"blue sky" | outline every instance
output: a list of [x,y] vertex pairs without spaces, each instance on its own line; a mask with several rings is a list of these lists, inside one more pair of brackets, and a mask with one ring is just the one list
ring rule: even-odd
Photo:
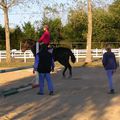
[[[28,22],[29,21],[33,23],[38,20],[39,21],[41,21],[43,17],[43,15],[44,7],[48,5],[52,6],[54,6],[52,5],[56,3],[55,0],[45,0],[41,2],[40,5],[36,4],[30,4],[29,2],[29,6],[31,7],[27,8],[29,7],[23,7],[19,6],[11,8],[9,11],[9,19],[10,27],[15,27],[16,25],[20,25],[20,27],[23,23],[24,25],[24,22]],[[0,8],[0,25],[1,23],[4,27],[4,19],[3,12]],[[62,3],[60,2],[64,3],[68,0],[57,0],[57,3]],[[62,11],[60,15],[61,17],[62,15]],[[64,21],[64,18],[63,19]]]
[[[41,21],[43,16],[43,12],[44,10],[43,8],[47,5],[53,6],[53,4],[58,3],[64,3],[69,2],[70,5],[71,3],[71,7],[73,5],[72,2],[69,1],[71,0],[44,0],[39,4],[41,5],[35,4],[30,4],[29,2],[29,7],[22,6],[14,7],[11,9],[10,8],[9,15],[9,19],[10,27],[15,27],[17,25],[21,26],[21,25],[25,23],[23,22],[27,22],[29,21],[33,23],[36,21]],[[65,23],[67,21],[67,6],[65,7],[66,9],[65,11],[64,9],[63,13],[61,9],[60,11],[61,11],[59,16],[62,18],[63,23]],[[4,19],[3,12],[0,8],[0,25],[1,23],[4,27]],[[110,3],[113,1],[111,0],[105,0],[108,2],[106,3]],[[85,0],[81,0],[83,1]],[[100,0],[102,1],[104,0]]]

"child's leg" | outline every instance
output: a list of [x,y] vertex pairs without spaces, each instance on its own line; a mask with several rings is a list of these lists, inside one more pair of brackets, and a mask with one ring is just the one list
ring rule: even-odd
[[39,75],[39,83],[40,89],[40,93],[44,93],[44,80],[45,74],[41,73]]
[[113,70],[107,70],[107,75],[109,83],[110,90],[114,89],[113,86],[112,78],[113,72]]
[[45,75],[47,82],[48,86],[48,90],[51,91],[53,91],[53,83],[52,82],[50,73],[46,73]]

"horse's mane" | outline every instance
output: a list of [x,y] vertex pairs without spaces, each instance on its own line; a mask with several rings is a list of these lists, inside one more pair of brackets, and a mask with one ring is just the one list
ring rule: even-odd
[[37,42],[35,40],[31,39],[25,39],[24,41],[28,43],[29,45],[33,45]]

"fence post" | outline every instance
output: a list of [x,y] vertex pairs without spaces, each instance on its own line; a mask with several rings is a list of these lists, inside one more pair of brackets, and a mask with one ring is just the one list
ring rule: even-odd
[[96,58],[98,55],[98,49],[96,47]]
[[13,59],[14,55],[14,51],[11,51],[11,56]]
[[0,63],[2,58],[1,52],[0,50]]
[[26,64],[26,52],[24,52],[24,61]]
[[120,48],[118,49],[119,59],[119,67],[120,65]]
[[78,50],[77,49],[73,49],[73,54],[75,55],[76,61],[77,63],[78,61]]
[[107,51],[104,49],[102,49],[102,55]]
[[76,49],[77,55],[76,53],[77,58],[77,62],[78,62],[79,56],[78,49]]

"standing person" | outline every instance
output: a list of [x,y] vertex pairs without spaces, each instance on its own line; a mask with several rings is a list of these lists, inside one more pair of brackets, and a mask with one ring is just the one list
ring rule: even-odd
[[45,45],[43,45],[42,49],[36,56],[34,66],[33,72],[34,74],[36,70],[37,71],[39,72],[39,82],[40,90],[38,94],[40,95],[44,95],[44,79],[48,80],[47,81],[49,93],[49,95],[53,95],[54,93],[53,84],[51,78],[50,72],[53,71],[54,71],[54,62],[52,56],[52,54],[48,52],[47,46]]
[[115,93],[113,85],[113,81],[112,77],[114,72],[116,71],[117,67],[116,59],[114,54],[115,53],[111,52],[111,48],[112,47],[108,46],[106,48],[107,53],[106,51],[103,55],[103,57],[102,61],[105,71],[106,69],[106,72],[108,79],[110,91],[109,94],[114,94]]
[[42,35],[38,41],[39,42],[42,44],[42,43],[48,46],[50,43],[50,34],[48,25],[44,25],[43,29],[44,31],[43,35]]
[[[43,30],[44,30],[44,32],[43,35],[40,37],[40,39],[38,40],[38,43],[40,43],[40,45],[41,47],[39,48],[39,51],[41,51],[44,43],[44,45],[48,46],[50,44],[50,32],[49,32],[49,28],[48,25],[44,25]],[[38,78],[38,73],[36,72],[37,74],[36,74],[36,80],[35,83],[37,84],[33,86],[37,86],[38,85],[38,79],[37,78]],[[39,45],[39,44],[38,45]]]

